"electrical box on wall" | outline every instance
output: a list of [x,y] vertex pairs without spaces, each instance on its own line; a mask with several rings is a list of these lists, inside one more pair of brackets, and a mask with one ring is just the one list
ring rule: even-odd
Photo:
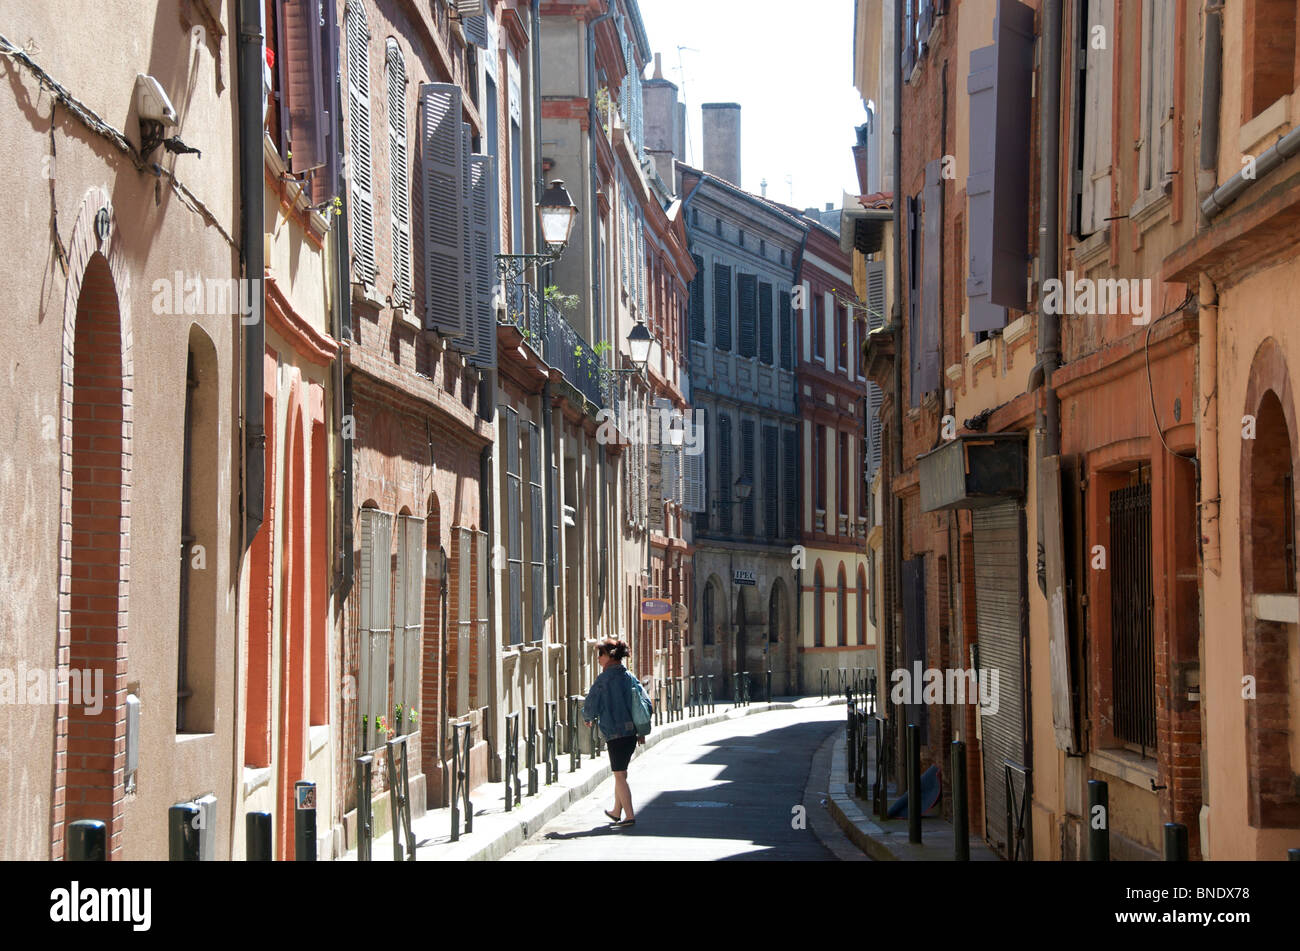
[[135,694],[129,694],[126,701],[127,724],[126,735],[126,774],[125,781],[126,791],[135,792],[135,776],[138,766],[140,727],[140,700]]

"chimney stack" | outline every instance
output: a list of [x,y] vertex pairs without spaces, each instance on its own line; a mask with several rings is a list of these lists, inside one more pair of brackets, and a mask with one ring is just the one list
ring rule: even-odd
[[741,188],[741,106],[736,103],[707,103],[702,106],[703,122],[702,122],[704,170]]
[[660,54],[656,53],[653,77],[642,84],[644,123],[644,146],[647,157],[651,158],[661,179],[672,189],[675,177],[673,167],[674,159],[684,158],[677,144],[683,135],[678,125],[679,107],[677,85],[663,78]]

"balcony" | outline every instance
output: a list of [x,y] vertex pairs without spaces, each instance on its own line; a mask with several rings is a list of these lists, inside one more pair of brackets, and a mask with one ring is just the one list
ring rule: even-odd
[[505,317],[499,322],[515,327],[527,342],[553,370],[559,371],[570,385],[599,409],[605,406],[603,362],[600,356],[569,322],[554,303],[541,299],[527,284],[515,283],[508,286],[506,298]]

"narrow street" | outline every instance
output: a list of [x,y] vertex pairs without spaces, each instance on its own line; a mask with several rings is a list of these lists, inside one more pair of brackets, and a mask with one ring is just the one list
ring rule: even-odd
[[[612,777],[505,857],[509,861],[568,860],[697,860],[762,859],[808,861],[863,858],[840,834],[820,805],[827,777],[824,765],[814,763],[815,755],[833,735],[841,734],[844,716],[843,707],[816,707],[765,713],[691,730],[635,755],[628,772],[638,822],[633,828],[613,829],[604,813],[614,802]],[[804,805],[808,821],[796,829],[794,807]]]

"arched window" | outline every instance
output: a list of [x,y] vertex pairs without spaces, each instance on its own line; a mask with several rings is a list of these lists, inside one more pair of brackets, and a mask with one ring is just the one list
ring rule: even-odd
[[814,647],[825,647],[825,631],[824,578],[822,566],[819,560],[815,567],[814,586]]
[[406,91],[407,79],[403,56],[396,40],[389,38],[386,47],[386,68],[389,128],[390,202],[391,209],[394,303],[401,307],[411,301],[411,257],[409,179],[408,165]]
[[867,575],[863,566],[859,564],[857,572],[857,581],[856,602],[858,626],[858,638],[857,643],[864,646],[869,643],[867,632],[868,628],[867,621],[867,608],[868,588]]
[[712,647],[715,643],[715,586],[711,583],[707,583],[705,589],[702,614],[703,634],[703,645]]
[[848,645],[846,610],[847,591],[846,582],[846,575],[843,563],[839,567],[837,579],[837,645],[843,647]]

